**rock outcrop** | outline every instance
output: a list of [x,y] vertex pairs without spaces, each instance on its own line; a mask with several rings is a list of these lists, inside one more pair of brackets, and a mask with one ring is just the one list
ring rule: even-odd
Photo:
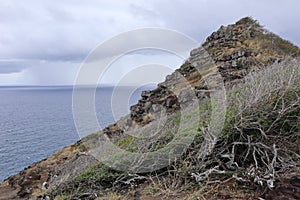
[[[191,84],[198,98],[204,98],[208,97],[212,86],[208,87],[205,81],[205,75],[215,73],[213,70],[217,69],[223,80],[228,87],[238,83],[250,72],[261,70],[274,63],[278,63],[287,58],[300,55],[299,49],[290,43],[271,33],[264,29],[256,20],[247,17],[240,20],[235,24],[226,26],[221,26],[220,29],[212,33],[200,47],[191,51],[189,59],[178,69],[172,74],[166,77],[165,82],[159,84],[155,90],[142,92],[142,97],[136,105],[132,106],[130,110],[132,119],[141,124],[148,124],[151,120],[151,113],[160,111],[163,107],[169,112],[174,112],[180,108],[180,103],[176,97],[172,90],[182,83],[183,78]],[[209,63],[208,67],[203,67]]]

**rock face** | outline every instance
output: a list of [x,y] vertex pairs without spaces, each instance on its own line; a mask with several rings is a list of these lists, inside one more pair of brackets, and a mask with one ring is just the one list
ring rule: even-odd
[[[187,80],[193,87],[194,92],[199,99],[209,97],[209,94],[213,88],[207,86],[205,82],[205,75],[215,73],[210,69],[217,69],[219,74],[227,86],[231,86],[237,83],[251,71],[257,71],[263,69],[269,65],[280,62],[291,55],[295,56],[300,55],[299,49],[290,43],[263,29],[258,22],[247,17],[240,20],[235,24],[227,26],[221,26],[220,29],[210,35],[203,44],[202,46],[191,51],[189,59],[178,69],[172,74],[166,77],[165,82],[159,84],[155,90],[143,92],[141,100],[135,105],[130,108],[132,119],[141,124],[146,124],[151,121],[151,117],[147,117],[158,111],[164,107],[169,113],[180,109],[180,103],[176,96],[172,91],[178,86],[183,79]],[[203,67],[209,63],[208,67]]]
[[[284,59],[290,56],[300,56],[300,50],[292,44],[265,30],[254,20],[250,18],[243,18],[235,24],[227,26],[222,26],[218,30],[208,37],[202,46],[191,51],[190,56],[183,65],[172,74],[167,76],[164,82],[159,84],[156,89],[143,92],[138,103],[130,108],[130,116],[126,116],[117,123],[107,127],[102,132],[112,138],[122,137],[124,131],[146,125],[155,119],[157,113],[164,109],[167,114],[172,113],[177,111],[187,102],[192,98],[191,93],[181,89],[188,86],[194,91],[194,95],[200,99],[209,98],[211,91],[215,90],[221,80],[228,88],[237,83],[250,72],[260,70],[273,63],[280,62]],[[44,182],[48,182],[51,189],[51,184],[58,184],[65,180],[69,180],[77,174],[81,172],[89,165],[97,161],[85,155],[79,155],[78,152],[82,150],[79,142],[73,146],[60,151],[45,160],[35,164],[17,175],[11,177],[0,184],[0,199],[28,199],[42,192],[41,188]],[[296,183],[292,187],[299,190],[299,179],[296,179]],[[81,163],[76,167],[76,171],[72,172],[74,164]],[[212,84],[208,84],[207,76],[210,76]],[[287,187],[284,184],[282,188]]]
[[269,32],[261,27],[258,22],[250,18],[243,18],[235,24],[227,26],[228,27],[223,26],[217,31],[207,38],[203,46],[209,53],[218,67],[221,74],[224,78],[225,82],[235,82],[235,80],[241,79],[251,71],[255,71],[263,68],[271,64],[280,62],[288,56],[299,56],[299,49],[290,43]]
[[259,55],[260,51],[256,49],[253,49],[246,44],[246,41],[253,39],[263,33],[260,26],[254,23],[249,24],[231,25],[227,27],[222,26],[218,31],[213,33],[210,37],[209,36],[203,46],[209,51],[214,60],[219,66],[219,71],[226,81],[230,81],[243,78],[249,72],[251,65],[259,66],[265,64],[258,61],[257,56]]
[[139,123],[148,123],[151,118],[147,118],[146,116],[150,113],[156,113],[160,111],[161,107],[165,107],[169,112],[172,111],[178,110],[180,107],[179,103],[176,96],[166,87],[163,85],[159,85],[155,90],[142,92],[141,97],[141,98],[138,103],[130,108],[131,114],[130,114],[132,119]]

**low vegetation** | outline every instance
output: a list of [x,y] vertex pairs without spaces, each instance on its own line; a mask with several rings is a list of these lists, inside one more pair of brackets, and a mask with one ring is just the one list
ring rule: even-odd
[[[66,188],[62,194],[71,198],[78,198],[84,194],[91,198],[95,194],[105,196],[109,199],[121,199],[134,197],[135,192],[128,192],[134,190],[137,183],[146,183],[145,187],[140,190],[140,194],[157,198],[171,198],[182,195],[182,199],[196,199],[200,197],[204,198],[213,195],[212,190],[226,190],[225,197],[248,198],[261,195],[265,189],[273,189],[276,179],[286,172],[300,165],[300,131],[299,127],[300,105],[300,75],[299,64],[296,60],[278,63],[258,73],[251,73],[241,83],[230,90],[228,96],[228,107],[223,131],[216,141],[210,139],[213,133],[209,133],[209,113],[210,101],[206,101],[200,108],[201,121],[193,143],[181,157],[166,168],[151,173],[141,174],[129,174],[115,171],[106,166],[98,164],[90,167],[75,178],[71,187]],[[171,134],[174,126],[180,122],[178,115],[173,115],[169,120],[169,125],[165,130],[165,136],[159,138],[158,143],[137,142],[131,135],[116,142],[118,146],[134,152],[160,149],[173,138]],[[108,193],[96,193],[104,188],[109,188]],[[225,183],[230,189],[222,188],[218,183]],[[204,144],[212,146],[210,151],[202,147]],[[221,195],[215,198],[223,198]],[[256,193],[252,191],[262,191]]]

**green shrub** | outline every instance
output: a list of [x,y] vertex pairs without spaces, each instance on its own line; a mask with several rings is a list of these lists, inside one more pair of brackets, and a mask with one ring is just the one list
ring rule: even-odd
[[114,182],[118,177],[126,175],[124,174],[126,173],[116,171],[112,169],[105,165],[96,164],[89,167],[83,172],[74,179],[75,184],[86,183],[88,187],[89,183],[95,184],[104,188],[111,187]]

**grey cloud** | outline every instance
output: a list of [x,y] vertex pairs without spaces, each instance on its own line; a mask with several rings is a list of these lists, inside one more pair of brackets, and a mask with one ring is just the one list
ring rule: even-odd
[[[42,59],[50,63],[59,64],[61,68],[67,67],[69,62],[79,64],[96,45],[122,32],[145,27],[157,27],[173,29],[188,35],[202,44],[205,38],[222,25],[233,23],[243,16],[251,16],[257,19],[271,31],[300,46],[300,26],[299,0],[228,0],[224,1],[216,0],[155,0],[151,1],[141,0],[126,0],[122,1],[116,0],[107,1],[103,0],[91,0],[87,2],[82,0],[50,1],[29,0],[24,1],[12,0],[0,2],[0,59],[15,59],[34,60],[37,66]],[[29,62],[16,62],[0,61],[0,73],[8,73],[19,72],[32,66]],[[110,56],[120,52],[113,47],[108,47],[103,56]],[[141,40],[143,36],[136,36],[125,41],[120,46],[129,47],[132,40]]]
[[180,0],[176,1],[169,0],[161,1],[155,0],[151,8],[157,13],[164,22],[165,26],[171,28],[181,31],[187,34],[201,42],[213,31],[219,28],[220,26],[235,22],[241,18],[247,16],[251,16],[258,20],[271,31],[277,33],[296,44],[300,45],[300,34],[296,35],[294,33],[299,33],[300,13],[298,12],[299,6],[299,1],[295,0],[269,0],[265,1],[257,0],[252,1],[244,0],[228,0],[224,1],[216,0],[192,0],[188,1]]
[[271,30],[298,44],[300,40],[299,29],[297,25],[300,21],[300,15],[297,9],[297,1],[288,0],[286,1],[249,1],[237,0],[219,1],[215,0],[205,1],[194,0],[186,1],[181,0],[147,1],[97,1],[93,0],[88,3],[79,0],[73,1],[68,0],[58,3],[54,1],[39,1],[29,0],[21,2],[13,0],[8,2],[4,2],[0,7],[0,21],[1,25],[0,30],[2,35],[0,38],[0,54],[2,58],[11,57],[32,59],[59,60],[67,60],[74,59],[81,60],[99,43],[118,33],[132,29],[142,27],[153,27],[157,26],[169,28],[180,31],[192,37],[201,42],[213,31],[217,29],[221,24],[226,24],[234,22],[243,16],[250,15],[259,20]]
[[[109,3],[107,10],[103,10],[105,2],[91,1],[89,5],[82,1],[66,1],[58,3],[53,1],[35,1],[29,0],[25,2],[14,1],[0,6],[0,13],[2,13],[0,30],[2,34],[0,38],[0,54],[2,58],[12,57],[32,59],[57,59],[61,60],[72,58],[76,58],[80,60],[87,55],[89,51],[95,47],[100,42],[107,38],[112,34],[111,30],[115,30],[115,33],[122,30],[120,26],[122,21],[129,23],[128,28],[133,25],[129,20],[135,20],[128,11],[128,13],[119,7],[114,7],[118,2]],[[113,18],[120,20],[120,24],[114,22]]]

